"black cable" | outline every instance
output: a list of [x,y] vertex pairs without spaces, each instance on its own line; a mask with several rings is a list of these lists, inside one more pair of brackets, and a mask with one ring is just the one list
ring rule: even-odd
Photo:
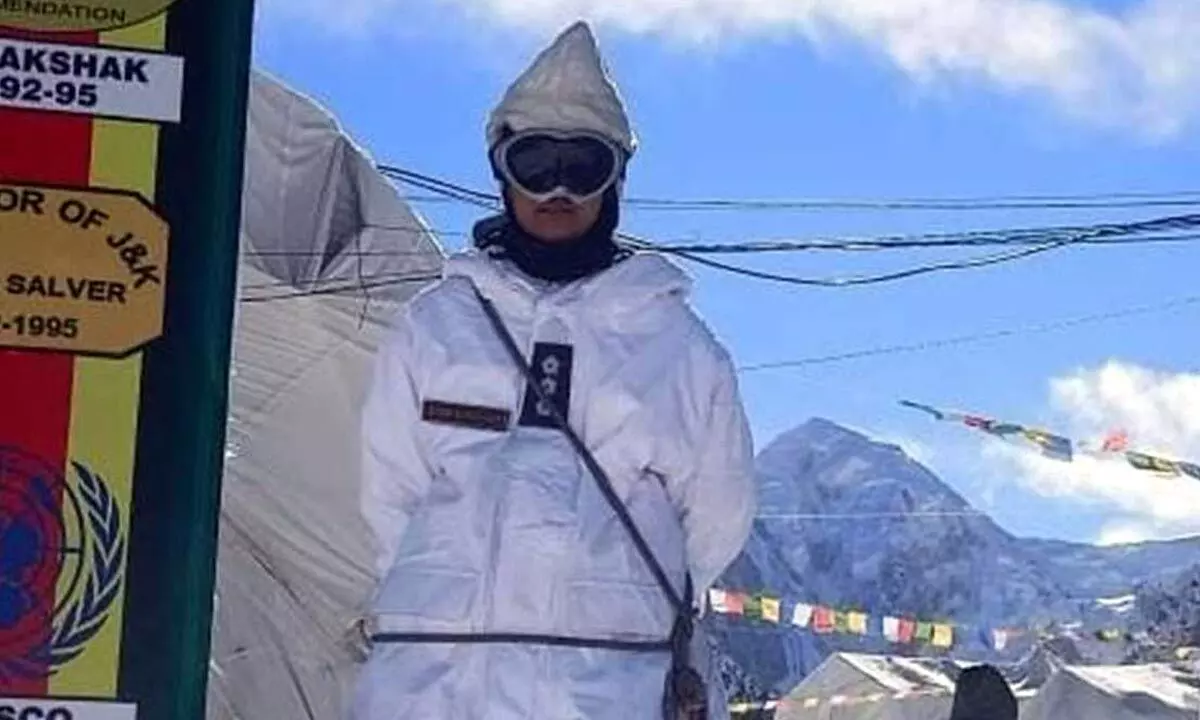
[[387,165],[377,168],[384,174],[416,187],[431,191],[438,195],[453,197],[460,200],[485,207],[494,208],[500,205],[500,199],[497,194],[487,193],[421,173]]
[[943,199],[924,198],[880,200],[797,199],[793,200],[688,200],[628,198],[628,204],[641,210],[668,211],[769,211],[792,210],[815,211],[819,210],[934,211],[1055,210],[1084,209],[1125,209],[1155,207],[1200,207],[1200,194],[1180,194],[1148,197],[1143,199],[1104,199],[1103,195],[1092,199],[1087,196],[1066,197],[1057,200],[1053,196],[1033,197],[1023,200],[1015,197]]
[[[992,256],[959,262],[925,266],[874,276],[862,276],[846,279],[817,279],[783,275],[744,268],[703,258],[684,252],[671,252],[680,257],[709,267],[744,276],[796,285],[824,287],[844,287],[885,282],[935,272],[979,267],[1022,258],[1060,247],[1064,243],[1054,243],[1001,256]],[[458,197],[472,204],[490,207],[486,194],[455,184],[410,171],[384,167],[383,171],[407,178],[415,175],[422,185],[433,191]],[[617,237],[637,249],[659,249],[656,244],[626,233],[618,233]]]
[[[645,209],[694,211],[703,210],[1004,210],[1031,209],[1112,209],[1146,207],[1200,207],[1200,189],[1157,193],[1090,193],[1070,195],[1012,195],[948,198],[903,198],[826,199],[822,198],[788,199],[682,199],[631,197],[623,200],[624,204]],[[467,195],[481,202],[499,203],[498,195],[481,191],[415,171],[390,165],[381,165],[377,168],[383,173],[440,195],[451,192]],[[426,202],[435,198],[410,198]]]
[[[644,247],[662,252],[697,254],[756,254],[822,251],[857,253],[899,250],[1024,246],[1045,244],[1071,228],[1045,228],[1013,231],[1013,237],[1003,237],[1003,231],[965,231],[961,233],[939,233],[872,237],[820,238],[808,240],[762,240],[739,243],[677,244],[666,241]],[[1098,237],[1071,238],[1071,245],[1113,246],[1165,244],[1187,244],[1200,241],[1200,233]],[[373,227],[391,231],[434,235],[440,237],[469,237],[471,233],[464,231],[445,231],[430,227],[375,225]],[[400,257],[429,255],[429,250],[345,250],[341,254],[351,257]],[[260,258],[281,257],[324,257],[325,252],[320,250],[274,250],[266,251],[246,250],[243,256]]]
[[943,234],[944,240],[922,239],[936,237],[931,235],[917,236],[905,240],[903,236],[875,239],[866,238],[858,239],[777,240],[722,244],[659,244],[654,248],[661,252],[700,254],[745,254],[801,252],[808,251],[873,252],[906,249],[943,249],[968,247],[1024,246],[1044,244],[1059,239],[1068,239],[1070,245],[1132,245],[1190,243],[1200,240],[1200,234],[1144,235],[1119,236],[1070,237],[1070,229],[1047,228],[1039,234],[1023,231],[1015,231],[1013,237],[1002,237],[994,231]]
[[757,279],[811,287],[851,287],[889,282],[939,272],[973,269],[1017,260],[1065,247],[1072,243],[1061,241],[1023,250],[980,257],[962,261],[930,264],[882,274],[853,276],[845,278],[805,278],[778,274],[742,267],[684,253],[675,253],[696,263],[727,272]]
[[[896,272],[846,278],[808,278],[762,271],[703,258],[686,251],[663,249],[656,243],[625,233],[618,233],[617,237],[635,249],[652,249],[672,254],[684,259],[715,269],[750,278],[810,287],[847,287],[881,283],[937,272],[977,268],[1020,259],[1060,248],[1071,243],[1067,241],[1048,242],[1029,249],[997,256],[988,256],[961,261],[919,266]],[[496,203],[496,196],[417,172],[389,166],[381,166],[380,171],[434,192],[458,198],[465,202],[494,210]],[[1114,231],[1115,225],[1093,226],[1087,230],[1093,237]],[[1161,218],[1151,222],[1170,223],[1180,221],[1180,218]],[[1200,215],[1181,217],[1200,224]]]

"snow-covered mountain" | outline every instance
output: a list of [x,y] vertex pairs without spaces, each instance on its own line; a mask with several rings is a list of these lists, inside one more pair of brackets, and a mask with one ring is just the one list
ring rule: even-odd
[[1060,581],[1070,587],[1075,595],[1082,597],[1103,597],[1116,596],[1130,592],[1131,587],[1139,583],[1157,583],[1174,581],[1200,560],[1200,538],[1105,547],[1048,540],[1027,539],[1022,541],[1028,548],[1043,559],[1044,567]]
[[[939,478],[894,446],[877,442],[825,420],[814,419],[773,441],[757,456],[760,514],[746,548],[718,583],[726,588],[765,592],[791,600],[861,610],[873,615],[894,615],[967,623],[984,628],[1079,621],[1100,625],[1118,622],[1129,607],[1119,602],[1097,603],[1097,599],[1131,593],[1137,584],[1176,576],[1200,556],[1200,539],[1110,548],[1017,538],[974,509]],[[711,629],[729,659],[764,689],[785,693],[832,651],[880,652],[892,650],[882,637],[818,636],[796,628],[711,616]],[[956,652],[971,657],[998,659],[983,633],[956,639]],[[1010,658],[1030,649],[1017,643],[1010,650]]]

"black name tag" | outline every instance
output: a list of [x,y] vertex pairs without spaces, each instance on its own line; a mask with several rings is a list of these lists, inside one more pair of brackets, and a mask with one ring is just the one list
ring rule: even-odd
[[422,419],[427,422],[501,432],[506,431],[509,426],[511,415],[510,411],[505,409],[451,403],[432,400],[427,400],[422,403]]
[[[557,408],[564,418],[569,416],[571,381],[573,358],[573,349],[570,345],[547,343],[535,343],[531,367],[535,378],[547,400]],[[539,396],[531,387],[527,387],[519,422],[521,426],[534,427],[555,428],[559,427],[549,406],[539,400]]]

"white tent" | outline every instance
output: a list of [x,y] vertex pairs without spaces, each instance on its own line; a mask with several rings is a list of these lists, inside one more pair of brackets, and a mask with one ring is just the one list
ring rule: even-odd
[[379,334],[396,307],[442,269],[443,253],[435,239],[369,159],[314,102],[257,73],[251,81],[246,153],[240,301],[236,329],[208,707],[208,720],[330,720],[341,717],[362,651],[353,628],[370,590],[367,536],[358,514],[358,414]]
[[[830,656],[787,696],[779,701],[775,716],[780,720],[944,720],[949,716],[955,680],[962,670],[974,664],[964,661],[847,653],[839,653]],[[1019,704],[1023,707],[1033,695],[1031,690],[1014,685]]]
[[1021,720],[1195,720],[1199,717],[1200,686],[1195,675],[1164,664],[1127,666],[1067,667],[1055,674],[1022,714]]
[[910,659],[851,653],[839,653],[830,656],[779,704],[776,715],[780,720],[828,720],[833,718],[863,720],[942,720],[949,714],[949,695],[953,690],[954,679],[943,669]]

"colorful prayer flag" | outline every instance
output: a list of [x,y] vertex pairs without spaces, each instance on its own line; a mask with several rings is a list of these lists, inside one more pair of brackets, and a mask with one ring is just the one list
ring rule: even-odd
[[1070,463],[1073,459],[1073,447],[1070,439],[1035,429],[1025,429],[1024,434],[1027,439],[1039,446],[1043,455],[1049,458]]
[[948,648],[953,645],[953,639],[954,635],[953,626],[945,624],[938,624],[933,627],[932,644],[937,647]]
[[1010,435],[1023,433],[1025,429],[1021,425],[1010,423],[1004,423],[994,422],[988,430],[991,434],[998,435]]
[[824,607],[815,607],[813,613],[813,628],[815,632],[824,634],[833,632],[835,622],[834,613],[831,609]]
[[993,646],[996,651],[1003,651],[1007,646],[1009,639],[1009,634],[1007,630],[1001,629],[997,629],[992,632],[993,640]]
[[901,622],[899,618],[891,617],[884,617],[882,621],[882,629],[884,637],[891,643],[900,643],[901,639],[900,628]]
[[1135,469],[1172,474],[1179,474],[1180,468],[1172,461],[1146,454],[1131,451],[1126,453],[1126,457],[1128,461]]
[[743,615],[744,611],[745,596],[739,593],[733,592],[727,592],[725,600],[728,613],[734,615]]
[[923,642],[927,643],[933,640],[934,629],[932,623],[922,622],[917,622],[914,636],[914,640],[918,642]]
[[841,611],[834,611],[834,621],[835,631],[843,634],[849,632],[849,614]]
[[1125,452],[1128,448],[1128,436],[1125,430],[1116,430],[1109,434],[1105,439],[1102,446],[1102,451],[1107,452]]
[[1193,478],[1200,480],[1200,465],[1184,462],[1177,462],[1176,464],[1180,472]]
[[972,415],[966,415],[963,419],[964,424],[970,427],[986,431],[990,431],[993,427],[994,421],[988,418]]
[[860,612],[851,612],[847,614],[847,623],[849,632],[860,635],[867,635],[868,616]]
[[716,588],[710,588],[708,595],[710,607],[714,613],[727,614],[729,611],[727,601],[727,594],[724,590]]
[[933,407],[926,405],[905,400],[901,400],[900,403],[903,406],[923,411],[929,414],[938,420],[947,420],[946,415],[941,411]]
[[810,605],[803,603],[798,603],[793,610],[792,623],[799,627],[807,627],[812,619],[814,608]]
[[762,616],[762,609],[761,598],[757,596],[747,596],[744,601],[743,606],[743,614],[746,618],[753,619],[760,619]]
[[899,632],[900,642],[906,644],[914,641],[916,634],[917,625],[915,621],[908,619],[901,619],[900,622]]
[[779,599],[773,598],[767,598],[763,597],[761,601],[762,616],[764,620],[775,623],[780,621],[781,604]]

